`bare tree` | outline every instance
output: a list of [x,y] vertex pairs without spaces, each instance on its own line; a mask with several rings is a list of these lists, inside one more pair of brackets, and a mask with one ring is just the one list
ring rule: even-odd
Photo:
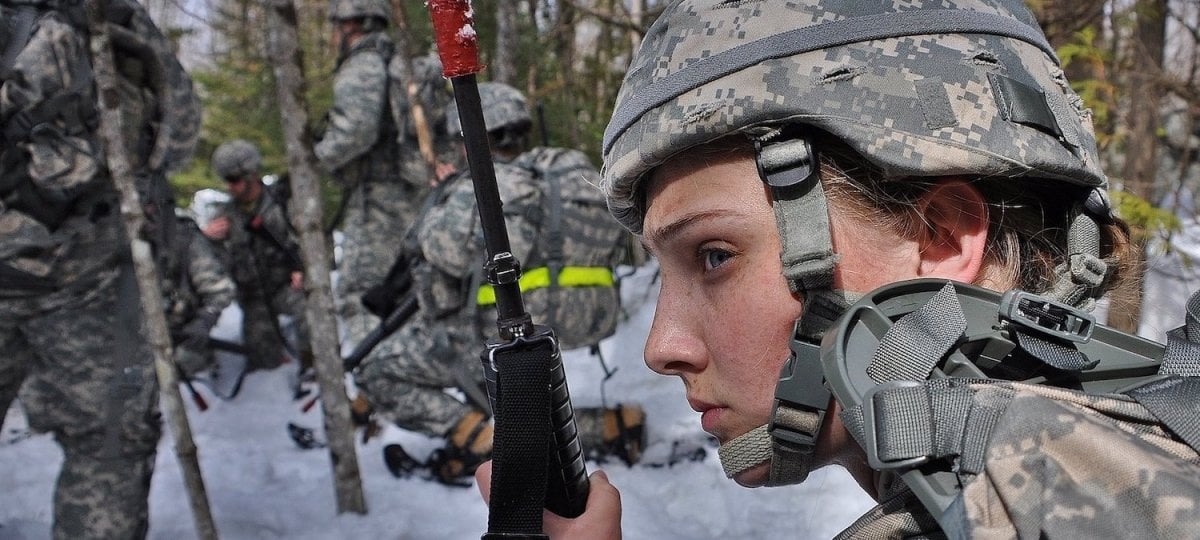
[[518,46],[517,11],[519,4],[515,2],[501,0],[495,3],[496,29],[496,47],[491,68],[491,79],[512,85],[517,76],[517,71],[515,61],[515,52]]
[[175,450],[187,489],[198,536],[204,540],[217,539],[217,531],[211,513],[199,465],[197,449],[193,440],[179,388],[178,370],[174,363],[159,274],[149,243],[138,236],[145,224],[145,215],[137,191],[132,159],[122,137],[124,129],[119,97],[121,93],[112,48],[112,38],[105,17],[106,1],[92,0],[87,3],[90,35],[90,49],[99,99],[100,135],[106,146],[105,158],[112,178],[119,193],[125,231],[130,247],[144,321],[152,351],[163,404],[174,439]]
[[323,220],[317,170],[305,102],[303,67],[297,29],[297,12],[291,0],[271,0],[267,5],[267,52],[271,59],[276,80],[291,182],[297,204],[291,206],[291,219],[300,236],[301,250],[305,264],[306,309],[319,384],[339,512],[367,513],[355,448],[349,403],[344,386],[344,373],[339,352],[330,279],[329,248],[322,226]]
[[[1133,62],[1128,72],[1129,77],[1128,94],[1129,107],[1126,119],[1125,162],[1122,173],[1123,190],[1151,202],[1158,201],[1156,190],[1158,135],[1162,86],[1166,20],[1168,11],[1167,0],[1138,0],[1136,7],[1136,24],[1130,45]],[[1123,331],[1136,332],[1141,313],[1142,295],[1140,280],[1113,297],[1108,316],[1109,324]],[[1135,234],[1134,242],[1137,253],[1144,254],[1146,242],[1145,233]]]

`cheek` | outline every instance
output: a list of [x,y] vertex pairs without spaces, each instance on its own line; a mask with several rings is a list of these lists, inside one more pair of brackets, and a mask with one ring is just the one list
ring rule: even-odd
[[788,356],[790,340],[795,319],[799,316],[801,304],[792,297],[781,277],[776,275],[775,280],[768,276],[758,276],[764,281],[756,287],[747,285],[738,288],[748,291],[759,291],[758,295],[743,295],[739,301],[729,303],[714,331],[725,335],[723,350],[716,353],[716,357],[725,360],[718,368],[729,382],[731,387],[737,389],[745,404],[758,415],[764,416],[769,414],[780,369]]

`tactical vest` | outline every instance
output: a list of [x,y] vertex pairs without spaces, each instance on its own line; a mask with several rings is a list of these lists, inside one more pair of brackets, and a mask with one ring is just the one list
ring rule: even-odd
[[[101,219],[115,219],[117,194],[109,178],[97,133],[98,117],[83,2],[10,3],[2,1],[0,25],[0,78],[4,108],[0,123],[0,247],[0,295],[38,294],[55,290],[59,285],[90,274],[83,262],[61,263],[69,258],[56,250],[72,233],[57,231],[71,218],[90,228]],[[198,134],[199,105],[188,77],[173,55],[170,46],[143,9],[131,0],[115,0],[106,5],[105,17],[114,48],[126,145],[137,159],[133,166],[140,192],[150,182],[166,182],[166,174],[189,159]],[[45,81],[62,80],[61,87],[44,86],[24,88],[32,74],[46,75],[48,69],[55,74]],[[52,58],[65,58],[70,71],[61,74],[47,64]]]
[[[339,171],[339,175],[348,175],[353,182],[395,182],[400,178],[400,161],[401,157],[397,143],[397,126],[394,120],[389,95],[385,95],[382,100],[383,108],[379,122],[379,134],[369,149],[347,164]],[[382,31],[365,36],[355,44],[341,61],[339,65],[358,55],[371,54],[379,56],[386,70],[394,51],[394,44]],[[383,90],[389,94],[391,84],[387,84]]]

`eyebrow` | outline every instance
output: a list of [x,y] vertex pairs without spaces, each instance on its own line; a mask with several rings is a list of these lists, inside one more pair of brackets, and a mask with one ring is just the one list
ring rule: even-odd
[[642,242],[644,248],[652,252],[650,245],[655,244],[659,245],[668,242],[693,224],[702,220],[736,215],[736,212],[726,209],[713,209],[689,213],[655,230],[648,231],[644,234]]

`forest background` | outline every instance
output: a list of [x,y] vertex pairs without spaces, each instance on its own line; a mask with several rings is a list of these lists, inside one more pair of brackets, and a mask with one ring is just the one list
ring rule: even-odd
[[[1180,232],[1183,221],[1195,217],[1194,196],[1200,183],[1200,88],[1200,0],[1028,0],[1028,4],[1058,52],[1070,81],[1093,111],[1102,158],[1118,213],[1133,225],[1139,248],[1157,254],[1172,251],[1172,237]],[[161,27],[172,38],[202,97],[204,118],[201,142],[191,167],[172,178],[182,207],[202,188],[224,188],[209,166],[209,155],[218,144],[237,137],[251,140],[263,150],[267,173],[284,173],[287,159],[275,80],[268,54],[268,5],[291,2],[295,9],[302,56],[302,77],[312,132],[321,133],[321,119],[331,104],[331,85],[338,53],[332,45],[327,0],[143,0]],[[473,6],[484,69],[480,79],[506,82],[524,91],[549,129],[538,135],[538,142],[581,149],[599,163],[599,143],[629,59],[646,29],[667,2],[655,0],[474,0]],[[407,54],[417,56],[433,50],[432,28],[423,0],[391,0],[395,21],[389,30]],[[1143,291],[1136,283],[1114,296],[1108,312],[1109,325],[1132,331],[1140,317]],[[328,178],[320,179],[327,222],[335,217],[341,190]]]

